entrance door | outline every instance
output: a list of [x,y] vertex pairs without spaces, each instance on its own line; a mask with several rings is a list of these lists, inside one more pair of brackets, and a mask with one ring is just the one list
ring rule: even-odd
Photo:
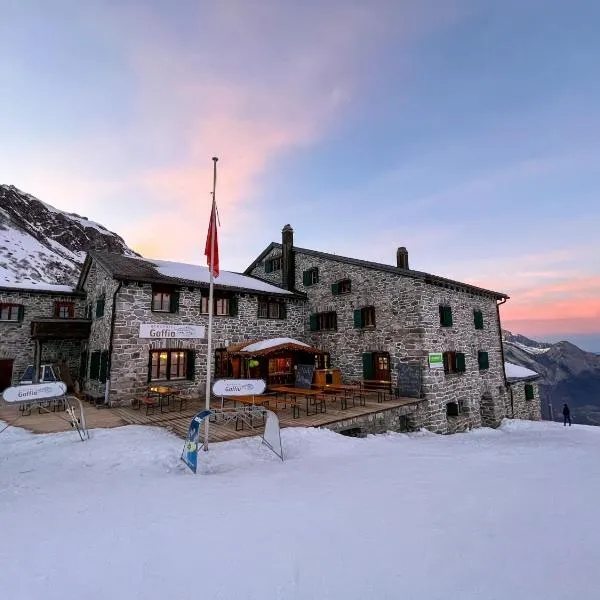
[[13,364],[14,361],[11,359],[2,359],[0,362],[0,392],[9,387],[10,387],[12,382]]
[[363,378],[367,380],[391,381],[390,364],[390,360],[389,353],[385,352],[368,352],[363,354]]
[[386,381],[390,381],[391,377],[390,372],[390,358],[388,353],[381,353],[377,352],[373,353],[374,371],[374,378],[377,380]]

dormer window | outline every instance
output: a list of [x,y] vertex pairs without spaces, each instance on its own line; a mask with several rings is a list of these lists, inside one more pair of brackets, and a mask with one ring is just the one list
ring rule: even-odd
[[282,268],[282,256],[271,258],[266,260],[264,264],[265,266],[265,272],[268,273],[281,270]]

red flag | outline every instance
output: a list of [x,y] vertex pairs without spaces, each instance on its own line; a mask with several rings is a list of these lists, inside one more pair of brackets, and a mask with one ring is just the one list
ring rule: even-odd
[[[215,278],[219,276],[219,256],[218,247],[217,226],[215,204],[213,201],[210,221],[207,236],[205,247],[205,254],[207,258],[207,264],[212,273]],[[214,231],[214,255],[212,251],[212,237]]]

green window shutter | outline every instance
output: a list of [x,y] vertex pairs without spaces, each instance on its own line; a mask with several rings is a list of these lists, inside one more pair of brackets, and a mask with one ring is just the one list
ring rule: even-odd
[[96,304],[96,317],[99,318],[104,316],[105,299],[103,295],[97,299]]
[[448,327],[452,327],[453,323],[452,312],[451,306],[445,306],[444,309],[444,326]]
[[444,371],[445,373],[449,373],[449,356],[448,352],[444,352],[443,355],[443,359]]
[[265,272],[267,273],[271,273],[273,270],[273,264],[271,260],[266,260],[264,264]]
[[466,367],[465,354],[461,352],[457,352],[456,355],[456,371],[459,372],[464,372],[466,371]]
[[337,330],[337,314],[335,311],[333,314],[333,329]]
[[103,351],[100,356],[99,382],[105,383],[107,379],[108,367],[108,351]]
[[310,286],[311,284],[311,275],[310,270],[307,270],[303,271],[303,282],[304,286]]
[[318,314],[314,313],[310,315],[310,331],[318,331]]
[[525,384],[524,389],[525,387],[525,399],[528,400],[533,400],[534,398],[534,390],[533,385],[529,384]]
[[195,354],[196,354],[195,350],[189,350],[187,353],[187,367],[186,376],[188,380],[195,381]]
[[331,283],[331,288],[333,296],[334,295],[339,295],[339,283],[337,282],[332,284]]
[[478,356],[479,369],[481,370],[485,370],[489,368],[489,357],[488,352],[483,351],[479,351]]
[[316,267],[312,269],[312,271],[314,276],[313,278],[315,283],[318,283],[319,281],[319,271],[317,267]]
[[18,321],[22,322],[24,319],[25,309],[24,305],[19,305],[18,310]]
[[281,302],[280,307],[280,318],[282,319],[286,319],[287,317],[287,306],[285,302]]
[[362,353],[363,371],[363,379],[367,380],[369,379],[373,379],[374,375],[373,360],[373,354],[369,352],[369,353]]
[[147,378],[147,382],[149,383],[151,382],[152,366],[152,351],[149,351],[148,363]]
[[483,315],[481,311],[474,311],[474,324],[476,329],[483,329]]
[[237,297],[233,297],[229,299],[229,316],[236,317],[238,314],[238,299]]
[[358,329],[363,328],[363,313],[362,309],[358,308],[360,309],[355,309],[353,314],[354,328]]
[[175,313],[179,312],[179,306],[180,294],[179,290],[173,290],[170,295],[170,311],[171,313]]
[[99,376],[100,370],[100,352],[95,351],[91,353],[90,360],[90,371],[89,378],[92,380],[97,380]]

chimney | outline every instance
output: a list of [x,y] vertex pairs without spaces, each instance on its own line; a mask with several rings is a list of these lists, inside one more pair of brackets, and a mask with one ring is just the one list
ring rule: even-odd
[[409,270],[408,252],[405,247],[399,247],[397,250],[397,268],[402,269]]
[[282,284],[283,288],[292,291],[295,287],[295,264],[293,250],[293,230],[290,224],[286,224],[282,230]]

